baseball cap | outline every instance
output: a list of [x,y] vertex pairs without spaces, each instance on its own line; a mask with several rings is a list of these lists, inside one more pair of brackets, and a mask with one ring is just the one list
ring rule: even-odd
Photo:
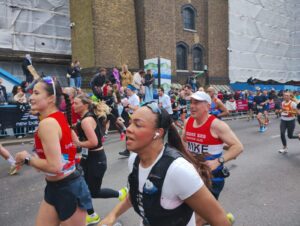
[[199,101],[205,101],[210,104],[211,104],[211,97],[206,93],[202,91],[198,91],[196,92],[191,95],[191,99],[192,98]]

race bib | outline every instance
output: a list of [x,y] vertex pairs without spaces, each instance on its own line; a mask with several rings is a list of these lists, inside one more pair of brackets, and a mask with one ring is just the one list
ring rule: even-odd
[[82,148],[82,156],[87,157],[88,157],[88,148]]

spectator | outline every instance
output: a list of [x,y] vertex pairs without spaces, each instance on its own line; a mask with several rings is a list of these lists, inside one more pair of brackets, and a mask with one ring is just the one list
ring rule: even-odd
[[93,77],[90,84],[91,84],[91,86],[93,93],[98,99],[102,99],[102,94],[103,96],[102,89],[106,81],[106,78],[107,72],[105,68],[100,68],[98,73]]
[[145,91],[144,102],[148,102],[153,100],[153,83],[155,79],[152,73],[151,69],[147,69],[144,81]]
[[161,86],[159,89],[158,87],[159,103],[159,107],[165,109],[171,116],[173,113],[171,101],[169,96],[164,93],[164,90]]
[[77,88],[81,88],[81,79],[82,81],[81,75],[81,71],[80,62],[77,60],[75,60],[74,65],[74,71],[75,83],[75,87]]
[[20,103],[18,104],[23,104],[27,103],[27,99],[25,93],[24,94],[23,90],[21,86],[18,86],[17,89],[17,91],[13,98],[15,102]]
[[192,88],[193,92],[197,91],[198,87],[197,89],[197,85],[196,76],[194,72],[192,72],[191,76],[189,76],[186,82],[186,84],[189,84]]
[[229,100],[227,102],[226,100],[225,106],[228,110],[230,113],[235,113],[237,108],[236,104],[236,100],[234,99],[233,95],[231,95]]
[[71,87],[75,87],[75,75],[74,64],[72,61],[70,65],[67,69],[67,77],[69,80],[69,86]]
[[128,71],[128,67],[125,63],[122,67],[121,77],[122,79],[122,86],[125,90],[130,83],[131,85],[133,81],[133,77],[130,71]]
[[117,90],[120,90],[121,84],[121,77],[119,71],[115,66],[112,71],[112,73],[110,77],[110,82],[111,80],[112,84],[116,84],[117,86]]
[[0,78],[0,104],[3,104],[8,102],[7,92],[6,91],[6,87],[2,85],[3,80]]
[[140,70],[139,72],[135,73],[133,77],[133,81],[132,85],[135,87],[137,92],[140,97],[142,97],[144,94],[144,89],[143,85],[144,81],[144,77],[145,73],[144,70]]
[[30,71],[29,72],[28,66],[32,65],[32,60],[30,54],[26,54],[22,64],[23,75],[24,74],[26,78],[26,81],[30,83],[32,82],[34,77],[33,76]]

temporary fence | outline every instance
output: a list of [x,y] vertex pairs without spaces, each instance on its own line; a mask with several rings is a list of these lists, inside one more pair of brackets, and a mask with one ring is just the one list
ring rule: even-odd
[[19,137],[23,137],[27,135],[33,134],[37,127],[39,122],[38,117],[31,114],[30,113],[30,108],[28,104],[19,104],[17,105],[0,105],[0,137],[13,136]]

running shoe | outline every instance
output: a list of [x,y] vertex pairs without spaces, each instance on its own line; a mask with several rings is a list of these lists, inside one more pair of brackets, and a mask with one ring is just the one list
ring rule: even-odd
[[288,153],[288,148],[283,148],[278,151],[278,152],[282,154],[284,154]]
[[265,132],[267,129],[267,127],[265,126],[263,126],[263,131],[261,132]]
[[259,132],[263,132],[263,126],[260,126],[259,131]]
[[128,192],[128,188],[126,187],[124,187],[119,190],[119,195],[118,199],[121,201],[125,200],[125,199],[127,196]]
[[11,165],[9,172],[9,173],[11,176],[17,174],[21,167],[17,165]]
[[87,213],[86,218],[86,225],[90,225],[95,224],[99,222],[100,222],[100,218],[98,214],[97,213],[93,213],[95,214],[89,215]]
[[127,149],[121,152],[119,152],[119,155],[126,156],[124,157],[129,157],[130,155],[130,153]]
[[233,214],[231,213],[227,213],[226,216],[229,221],[231,224],[232,226],[235,222],[235,218]]
[[120,141],[124,141],[125,139],[125,133],[122,132],[120,135]]

